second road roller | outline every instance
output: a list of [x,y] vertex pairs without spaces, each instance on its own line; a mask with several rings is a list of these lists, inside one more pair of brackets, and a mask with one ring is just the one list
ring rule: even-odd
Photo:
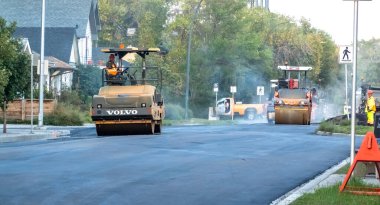
[[310,125],[311,119],[313,93],[311,89],[307,87],[307,71],[311,71],[312,67],[306,67],[288,66],[286,63],[285,66],[278,66],[278,69],[284,72],[284,77],[278,80],[278,88],[275,93],[274,100],[275,120],[275,124],[291,124]]
[[[122,46],[119,48],[109,48],[100,50],[103,52],[109,54],[109,60],[106,67],[103,71],[103,82],[105,82],[105,86],[101,87],[98,94],[93,96],[91,117],[96,126],[96,131],[98,136],[111,135],[148,134],[160,134],[163,120],[165,115],[164,102],[160,92],[156,85],[160,83],[161,76],[159,71],[156,72],[156,78],[147,78],[155,75],[147,75],[148,70],[160,69],[155,66],[147,66],[146,58],[150,53],[163,54],[159,48],[141,48],[129,47],[125,48]],[[135,59],[138,55],[142,60],[137,67],[133,67],[124,60],[131,58]],[[135,75],[141,72],[141,78],[137,78]],[[123,67],[123,61],[127,64]]]

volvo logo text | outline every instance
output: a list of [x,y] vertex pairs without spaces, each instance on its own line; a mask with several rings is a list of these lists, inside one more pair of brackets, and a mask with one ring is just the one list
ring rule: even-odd
[[110,115],[135,115],[139,112],[136,110],[107,110],[106,112]]

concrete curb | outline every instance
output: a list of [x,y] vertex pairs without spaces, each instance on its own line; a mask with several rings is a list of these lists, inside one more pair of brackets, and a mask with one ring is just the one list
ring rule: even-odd
[[[341,135],[346,136],[351,136],[351,134],[341,133],[334,133],[321,131],[317,131],[316,133],[317,135],[330,136],[343,136]],[[357,137],[363,137],[366,135],[354,135]]]
[[27,141],[32,140],[45,139],[50,137],[50,134],[20,134],[22,135],[12,136],[1,136],[0,139],[0,143],[8,143],[12,142]]
[[42,131],[38,130],[33,133],[28,133],[12,134],[8,134],[0,135],[0,143],[8,143],[24,141],[36,140],[51,139],[56,139],[62,137],[71,135],[70,134],[70,130],[47,130],[40,132]]
[[308,182],[292,190],[279,198],[271,203],[271,205],[287,205],[293,202],[304,194],[307,193],[312,193],[317,189],[323,186],[320,185],[323,184],[329,184],[329,183],[325,181],[328,180],[329,176],[333,174],[338,170],[347,164],[350,163],[350,157],[349,157],[344,160],[338,164],[332,167],[316,177]]

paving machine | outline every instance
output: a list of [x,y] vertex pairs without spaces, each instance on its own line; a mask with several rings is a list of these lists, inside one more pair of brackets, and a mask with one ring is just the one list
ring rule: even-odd
[[[109,48],[100,50],[103,52],[115,56],[117,68],[116,72],[110,72],[108,67],[103,70],[103,82],[106,84],[100,88],[98,95],[93,95],[91,117],[95,124],[98,136],[111,135],[142,134],[160,134],[163,119],[165,115],[164,108],[164,101],[159,90],[155,84],[160,84],[161,73],[158,67],[146,65],[146,58],[149,54],[154,53],[161,54],[160,49],[156,48],[143,49],[130,47],[124,48]],[[129,66],[123,66],[123,59],[132,55],[136,56],[136,54],[142,58],[141,66],[135,67]],[[156,69],[157,78],[147,79],[147,70]],[[135,75],[137,71],[141,72],[141,79],[137,79]]]
[[[278,79],[278,90],[274,97],[273,101],[275,114],[274,116],[275,120],[275,124],[293,124],[310,125],[311,118],[313,91],[306,87],[307,71],[311,71],[312,67],[299,67],[284,65],[286,66],[278,66],[278,69],[284,72],[284,78]],[[304,74],[304,76],[300,75]]]

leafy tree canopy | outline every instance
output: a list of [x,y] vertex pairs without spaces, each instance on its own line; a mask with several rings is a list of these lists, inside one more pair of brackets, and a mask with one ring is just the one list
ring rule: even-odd
[[30,56],[26,53],[22,51],[22,45],[20,41],[12,37],[16,27],[15,23],[8,24],[4,19],[0,18],[0,77],[0,98],[1,96],[0,104],[3,105],[8,102],[14,100],[15,98],[23,96],[24,92],[30,88]]
[[[192,31],[190,70],[190,106],[194,113],[205,113],[208,106],[213,105],[214,95],[212,88],[214,83],[219,83],[219,91],[218,96],[227,97],[231,95],[230,86],[237,85],[236,99],[245,102],[257,102],[258,98],[255,92],[256,86],[265,86],[269,89],[269,80],[278,78],[280,74],[277,70],[277,66],[287,62],[291,65],[298,66],[312,66],[313,70],[310,75],[313,84],[319,84],[323,87],[335,79],[339,73],[337,61],[338,57],[337,48],[329,35],[322,31],[312,27],[309,21],[305,19],[297,21],[289,17],[273,13],[260,8],[248,8],[246,0],[141,0],[121,1],[101,0],[100,6],[103,31],[101,37],[104,42],[125,41],[137,46],[152,46],[164,43],[171,52],[160,62],[163,69],[165,98],[169,101],[184,102],[186,78],[187,48],[190,31]],[[125,33],[125,29],[132,26],[137,27],[136,37],[128,38],[124,35],[117,36],[117,32]],[[196,9],[200,1],[199,11]]]

